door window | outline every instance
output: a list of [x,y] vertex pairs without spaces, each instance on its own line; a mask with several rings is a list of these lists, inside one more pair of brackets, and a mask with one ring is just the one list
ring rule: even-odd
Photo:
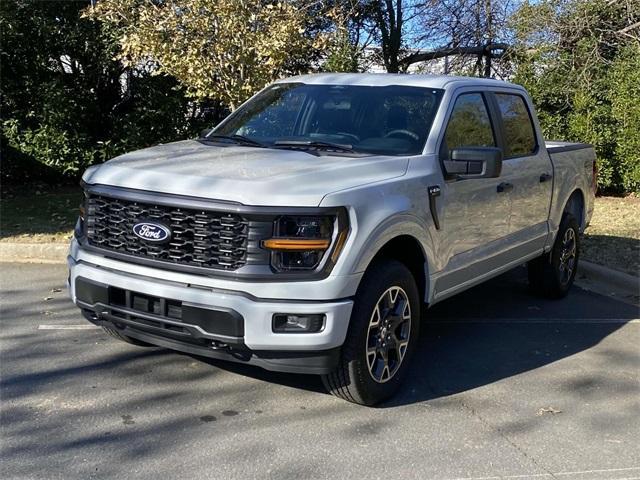
[[536,150],[537,145],[535,132],[529,112],[523,97],[513,94],[503,94],[499,93],[495,95],[502,119],[504,129],[505,143],[505,158],[511,158],[532,155]]
[[461,147],[490,147],[495,146],[495,138],[489,114],[482,94],[478,93],[471,93],[461,95],[456,99],[450,119],[445,132],[444,150],[443,153],[445,158],[448,158],[450,150]]

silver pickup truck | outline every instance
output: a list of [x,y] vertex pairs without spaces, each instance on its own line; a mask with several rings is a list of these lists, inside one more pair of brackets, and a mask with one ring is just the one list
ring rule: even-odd
[[548,297],[563,298],[575,280],[581,234],[592,214],[595,185],[595,153],[590,145],[544,141],[530,100],[524,88],[500,81],[446,76],[367,74],[321,74],[284,79],[265,88],[201,138],[147,148],[121,156],[87,170],[82,179],[85,196],[68,259],[70,294],[86,318],[118,339],[138,345],[155,345],[198,355],[257,365],[269,370],[321,375],[328,390],[349,401],[372,405],[390,397],[399,388],[416,345],[420,324],[431,305],[526,262],[532,290]]

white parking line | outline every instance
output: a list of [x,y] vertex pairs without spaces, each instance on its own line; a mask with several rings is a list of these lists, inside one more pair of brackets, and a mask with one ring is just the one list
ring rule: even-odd
[[457,319],[429,318],[427,313],[426,323],[435,324],[484,324],[488,323],[493,324],[628,324],[626,323],[636,324],[640,323],[640,318],[588,318],[584,319],[558,318],[499,318],[495,319],[479,318],[461,318]]
[[65,325],[60,325],[42,324],[38,326],[38,330],[89,330],[98,329],[102,327],[90,324]]
[[[630,467],[628,468],[600,469],[592,470],[574,471],[558,472],[534,474],[523,474],[517,475],[495,476],[471,477],[460,477],[452,480],[497,480],[518,479],[551,478],[573,476],[579,475],[582,476],[592,474],[609,474],[627,472],[635,472],[640,471],[640,467]],[[624,479],[621,478],[617,480],[630,480],[640,478],[635,476],[633,477],[627,477]]]

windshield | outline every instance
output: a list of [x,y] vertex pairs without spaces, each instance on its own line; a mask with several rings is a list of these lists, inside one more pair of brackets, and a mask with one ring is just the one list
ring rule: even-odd
[[216,135],[232,136],[237,135],[269,147],[280,148],[320,148],[332,145],[341,146],[346,150],[361,153],[389,155],[417,155],[422,151],[442,95],[442,90],[401,86],[387,86],[311,85],[296,83],[272,85],[236,111],[212,132],[212,138]]

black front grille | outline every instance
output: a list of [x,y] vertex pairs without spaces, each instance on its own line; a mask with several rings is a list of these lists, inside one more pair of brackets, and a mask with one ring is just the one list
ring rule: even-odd
[[[87,200],[87,240],[89,245],[106,250],[139,257],[169,262],[181,265],[230,270],[235,270],[246,264],[249,232],[249,224],[247,220],[236,214],[151,204],[97,195],[90,195]],[[171,232],[170,239],[162,243],[145,240],[134,234],[133,226],[144,221],[156,222],[167,226]]]

